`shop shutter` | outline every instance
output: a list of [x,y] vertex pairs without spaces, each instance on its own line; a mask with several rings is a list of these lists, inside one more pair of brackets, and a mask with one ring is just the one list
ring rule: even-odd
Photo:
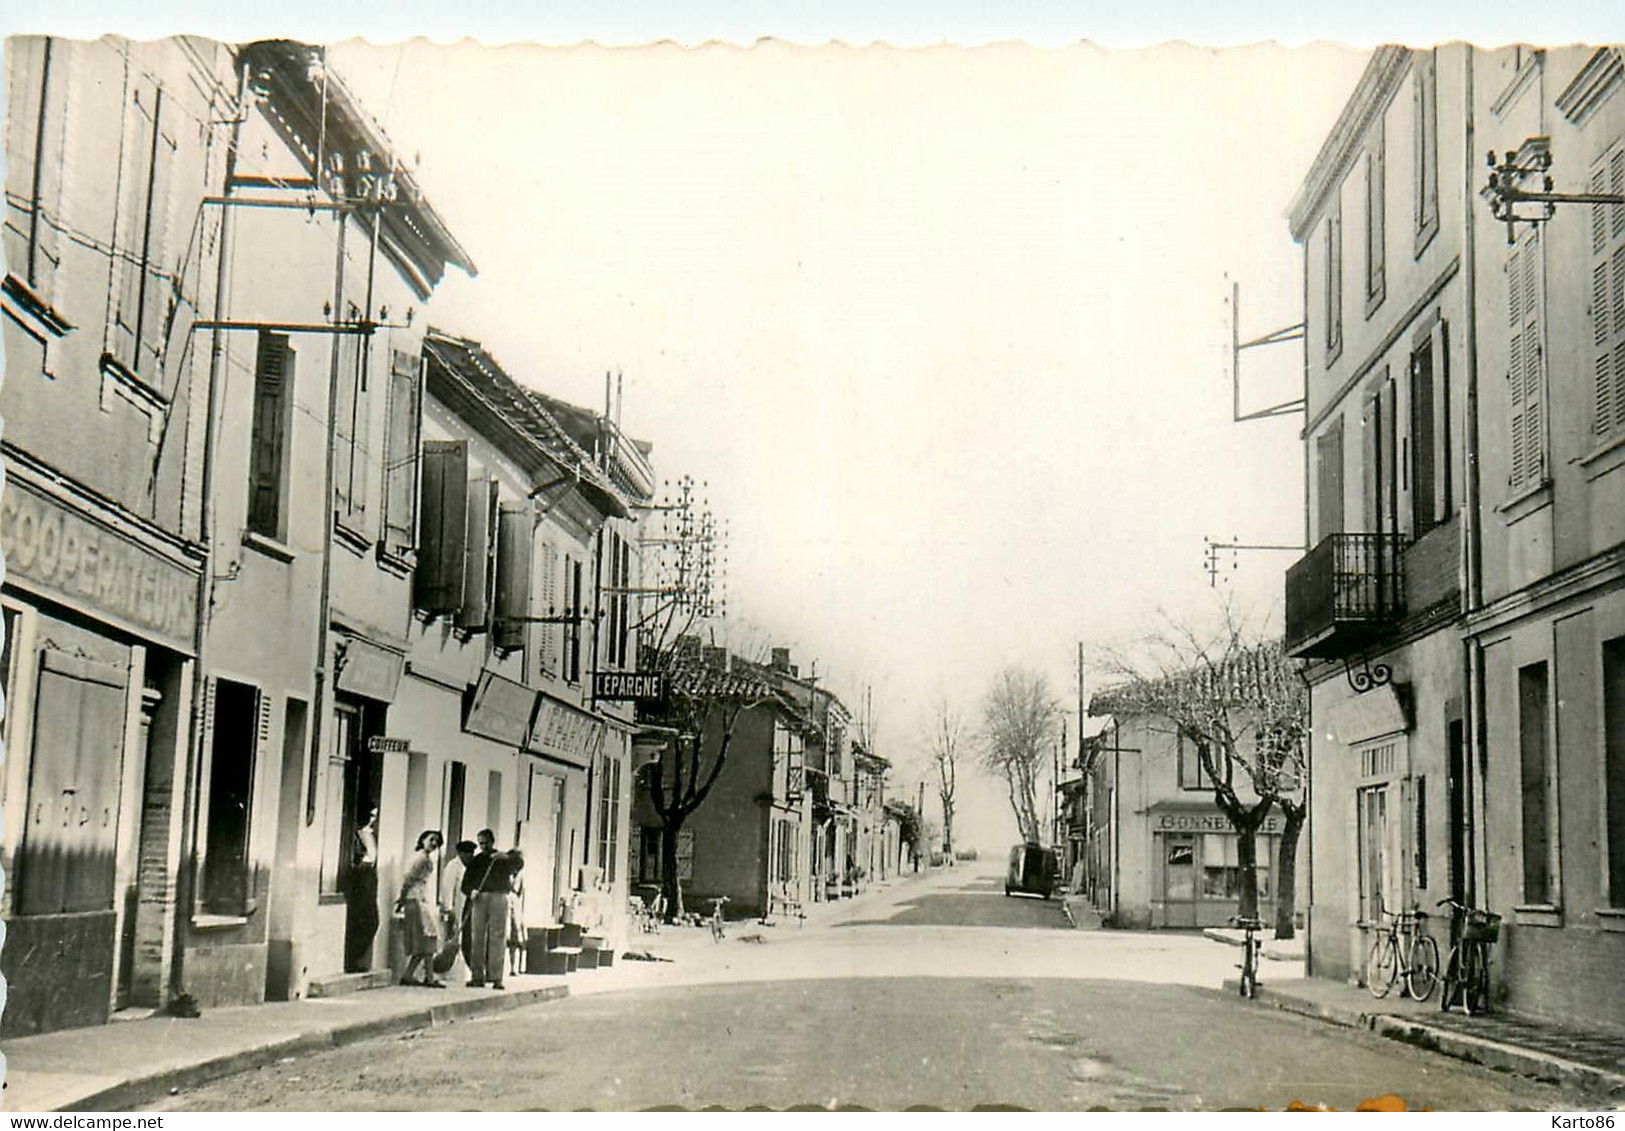
[[456,622],[459,627],[476,632],[486,631],[489,627],[491,612],[491,577],[497,501],[497,485],[495,480],[482,477],[467,481],[467,537],[465,545],[462,598]]
[[530,507],[522,504],[501,504],[499,517],[496,598],[493,637],[496,646],[505,650],[523,646],[527,626],[522,618],[529,615],[532,547],[534,523]]
[[36,729],[29,778],[27,823],[18,854],[17,912],[24,915],[107,910],[112,907],[117,826],[122,765],[127,676],[124,669],[48,649],[42,652],[36,709]]
[[466,556],[469,449],[466,440],[424,441],[422,459],[421,506],[421,544],[414,577],[414,601],[417,608],[432,615],[456,612],[461,604]]

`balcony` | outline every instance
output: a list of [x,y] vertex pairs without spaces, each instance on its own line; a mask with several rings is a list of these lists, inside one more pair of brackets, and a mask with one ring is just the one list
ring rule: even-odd
[[1405,611],[1402,539],[1398,534],[1331,534],[1286,572],[1286,648],[1289,654],[1301,658],[1342,658],[1357,652],[1381,636]]

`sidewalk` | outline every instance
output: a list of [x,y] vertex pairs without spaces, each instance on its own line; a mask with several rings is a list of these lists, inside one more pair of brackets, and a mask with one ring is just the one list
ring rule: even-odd
[[[1266,929],[1262,952],[1264,959],[1278,961],[1302,961],[1305,956],[1305,932],[1299,931],[1292,940],[1279,940],[1272,937],[1272,933]],[[1202,931],[1205,937],[1234,946],[1242,947],[1246,933],[1238,928],[1207,928]]]
[[[587,993],[592,994],[699,979],[737,954],[737,947],[716,944],[707,927],[666,927],[657,933],[632,935],[627,950],[653,953],[671,962],[634,962],[618,952],[614,966],[562,976],[511,975],[503,992],[454,986],[440,990],[395,986],[329,998],[205,1010],[199,1019],[156,1016],[7,1040],[3,1046],[5,1086],[0,1106],[7,1112],[90,1111],[125,1109],[149,1097],[289,1058],[374,1037],[411,1032]],[[777,926],[764,928],[750,918],[728,923],[728,944],[758,931],[765,937],[822,928],[854,910],[947,869],[878,884],[858,897],[814,905],[803,928],[781,917]]]
[[[1398,986],[1386,999],[1374,999],[1365,988],[1317,978],[1270,980],[1266,969],[1258,1000],[1287,1011],[1374,1033],[1495,1069],[1575,1086],[1614,1105],[1625,1101],[1625,1037],[1574,1029],[1503,1014],[1472,1016],[1440,1010],[1437,995],[1422,1004],[1398,995]],[[1231,980],[1225,988],[1234,994],[1237,985]]]

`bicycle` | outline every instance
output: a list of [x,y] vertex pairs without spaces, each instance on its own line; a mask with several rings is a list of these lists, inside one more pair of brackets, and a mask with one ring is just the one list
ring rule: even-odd
[[1458,1000],[1467,1015],[1490,1012],[1490,948],[1498,940],[1501,917],[1492,913],[1471,907],[1448,898],[1439,901],[1440,906],[1448,904],[1454,917],[1452,933],[1458,940],[1451,952],[1444,968],[1441,1010],[1449,1011]]
[[714,941],[720,942],[724,936],[725,918],[723,914],[723,904],[729,901],[729,897],[725,896],[711,898],[709,901],[712,905],[712,910],[708,922]]
[[1390,919],[1389,926],[1379,925],[1367,960],[1366,977],[1367,986],[1373,997],[1380,999],[1386,996],[1400,979],[1404,980],[1405,993],[1415,1001],[1427,1001],[1438,982],[1439,954],[1436,940],[1422,931],[1422,921],[1427,915],[1419,909],[1397,913],[1386,912],[1379,900],[1378,915]]
[[1257,997],[1260,984],[1258,973],[1263,946],[1263,940],[1257,936],[1265,925],[1263,920],[1256,918],[1237,918],[1231,921],[1244,930],[1242,962],[1237,966],[1240,971],[1239,992],[1242,997],[1252,999]]

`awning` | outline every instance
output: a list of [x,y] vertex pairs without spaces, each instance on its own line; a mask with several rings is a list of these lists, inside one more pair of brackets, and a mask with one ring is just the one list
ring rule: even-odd
[[393,702],[404,670],[405,656],[355,636],[341,635],[338,644],[337,672],[334,687],[340,692],[387,703]]
[[1349,746],[1387,735],[1406,731],[1408,727],[1406,712],[1394,685],[1390,684],[1377,687],[1336,704],[1328,712],[1327,727],[1332,737],[1342,745]]
[[471,698],[463,726],[467,732],[515,747],[524,742],[530,726],[538,692],[526,685],[489,671],[482,671]]

